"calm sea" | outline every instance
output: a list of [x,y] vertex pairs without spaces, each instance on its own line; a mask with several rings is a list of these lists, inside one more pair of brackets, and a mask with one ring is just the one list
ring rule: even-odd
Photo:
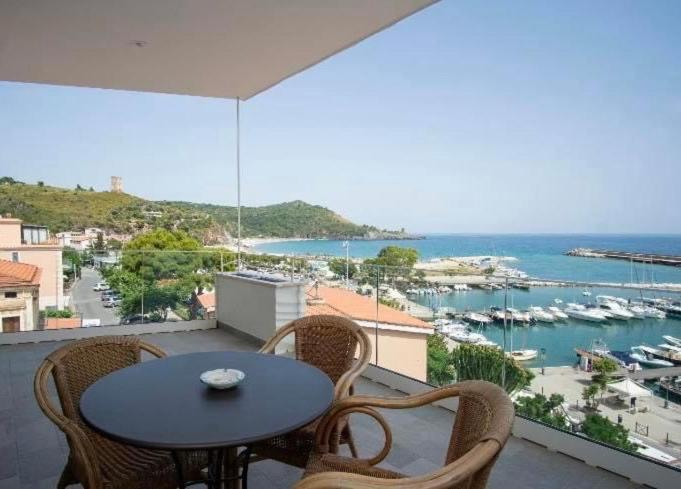
[[[624,261],[571,257],[563,255],[570,249],[580,247],[681,255],[681,236],[583,235],[432,235],[423,240],[375,241],[350,241],[350,255],[357,258],[374,257],[382,247],[389,245],[409,246],[418,249],[422,259],[449,256],[483,255],[512,256],[519,260],[508,264],[535,277],[544,278],[601,282],[633,282],[681,283],[681,268],[633,264]],[[575,363],[574,347],[588,347],[593,340],[601,339],[613,350],[627,350],[632,346],[643,344],[656,345],[663,342],[661,335],[681,336],[681,320],[645,320],[616,321],[603,325],[571,320],[563,323],[515,328],[513,336],[514,348],[547,348],[546,365],[569,365]],[[492,306],[503,306],[504,292],[472,291],[440,295],[435,299],[423,297],[418,300],[425,305],[455,307],[458,311],[488,309]],[[514,289],[508,298],[517,309],[532,305],[549,306],[557,298],[567,302],[583,302],[587,299],[578,288],[538,287],[526,292]],[[316,240],[273,243],[258,246],[258,251],[299,255],[320,254],[344,256],[345,252],[341,241]],[[601,294],[638,298],[640,291],[616,289],[594,289],[592,297]],[[482,332],[490,339],[501,344],[504,330],[492,325]],[[665,293],[660,295],[679,298],[678,294]],[[537,361],[527,366],[539,366]],[[507,344],[511,341],[507,333]]]

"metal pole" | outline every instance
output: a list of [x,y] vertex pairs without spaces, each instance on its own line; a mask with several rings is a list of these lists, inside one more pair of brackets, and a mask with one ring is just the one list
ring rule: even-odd
[[236,156],[237,178],[237,270],[241,270],[241,181],[240,158],[240,100],[237,96],[236,103]]
[[349,241],[345,240],[341,245],[346,251],[346,255],[345,274],[345,282],[346,288],[349,288]]
[[379,304],[379,267],[376,267],[376,311],[375,334],[375,365],[378,365],[378,326]]
[[506,354],[507,342],[506,338],[507,322],[507,309],[508,287],[508,277],[506,277],[505,280],[504,310],[503,325],[503,351],[502,374],[502,386],[505,390],[506,378]]

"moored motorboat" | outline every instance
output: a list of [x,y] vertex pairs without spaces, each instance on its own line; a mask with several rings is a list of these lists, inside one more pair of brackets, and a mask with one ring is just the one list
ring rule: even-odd
[[538,321],[552,323],[556,320],[555,316],[551,313],[546,311],[538,306],[531,306],[529,309],[529,313],[534,320]]
[[662,337],[668,344],[673,345],[679,347],[681,347],[681,339],[668,335],[663,335]]
[[611,314],[614,319],[622,320],[626,320],[634,318],[634,314],[616,302],[606,300],[606,301],[599,301],[600,308]]
[[586,321],[595,322],[602,322],[606,321],[606,317],[604,316],[596,310],[588,309],[584,306],[578,304],[574,304],[570,303],[564,311],[566,315],[572,318]]
[[480,324],[485,325],[493,323],[493,319],[486,315],[474,312],[469,312],[463,315],[463,319],[467,322],[473,324]]
[[655,350],[648,347],[642,346],[632,347],[631,350],[630,356],[640,364],[644,366],[654,368],[671,367],[674,365],[672,362],[658,358],[656,358],[650,350]]
[[538,356],[538,351],[533,349],[525,349],[521,350],[514,350],[505,354],[514,360],[521,361],[528,361],[534,359]]
[[559,308],[556,306],[550,306],[546,309],[553,315],[556,320],[566,320],[569,316]]
[[634,305],[627,308],[634,316],[634,318],[638,319],[642,319],[646,317],[646,310],[643,306]]

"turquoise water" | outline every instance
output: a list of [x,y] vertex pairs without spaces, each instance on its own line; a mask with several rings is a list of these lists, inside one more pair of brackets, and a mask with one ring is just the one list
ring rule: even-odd
[[[629,282],[632,277],[634,281],[681,283],[681,268],[635,264],[633,268],[627,261],[570,257],[562,255],[565,251],[578,247],[600,248],[666,254],[681,254],[681,236],[544,235],[438,235],[421,240],[389,241],[351,241],[350,248],[352,257],[372,257],[383,247],[389,245],[411,246],[419,250],[422,259],[446,256],[485,255],[512,256],[519,260],[508,264],[536,277],[601,282]],[[656,345],[663,342],[662,335],[681,337],[681,320],[670,319],[660,320],[649,319],[611,322],[606,325],[571,320],[550,325],[541,324],[514,328],[513,348],[547,348],[545,364],[549,366],[570,365],[576,362],[575,347],[589,347],[592,341],[602,339],[611,350],[627,350],[632,346],[643,344]],[[422,296],[416,300],[424,305],[456,307],[457,311],[488,309],[492,306],[503,307],[504,291],[471,290],[438,296],[435,300]],[[567,302],[585,302],[580,289],[571,287],[537,287],[527,291],[515,289],[509,292],[509,303],[521,309],[531,305],[546,306],[553,305],[555,297]],[[320,254],[344,256],[345,251],[339,241],[316,240],[273,243],[257,247],[258,251],[299,255]],[[641,298],[637,290],[605,289],[593,289],[592,299],[599,294],[636,298]],[[482,331],[489,339],[501,344],[503,339],[503,329],[493,324]],[[680,298],[680,294],[658,293],[658,296]],[[540,361],[527,362],[527,366],[540,366]],[[507,346],[511,336],[507,330]]]
[[[532,276],[555,279],[627,283],[631,278],[648,283],[651,279],[658,283],[671,282],[681,283],[681,268],[637,264],[632,268],[628,262],[615,260],[572,257],[564,256],[563,252],[580,247],[681,255],[681,235],[669,236],[569,235],[430,235],[422,240],[367,241],[350,241],[350,255],[357,258],[374,257],[382,247],[390,245],[406,246],[416,248],[423,260],[446,256],[471,256],[484,255],[513,256],[519,260],[509,264],[526,272]],[[329,240],[310,240],[272,243],[261,245],[255,248],[263,252],[302,255],[314,254],[344,256],[345,252],[341,241]]]

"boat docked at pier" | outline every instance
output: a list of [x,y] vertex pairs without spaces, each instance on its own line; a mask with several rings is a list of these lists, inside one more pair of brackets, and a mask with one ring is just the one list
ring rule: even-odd
[[546,311],[542,308],[538,306],[531,306],[529,309],[529,313],[532,318],[536,321],[552,323],[556,320],[555,316],[551,313]]
[[640,364],[646,367],[653,368],[671,367],[675,364],[658,356],[661,352],[652,348],[643,345],[635,347],[632,346],[630,356]]
[[471,324],[482,325],[487,325],[492,323],[493,319],[488,316],[484,314],[473,312],[468,312],[464,314],[463,319],[467,322]]
[[609,299],[602,296],[598,296],[597,299],[600,308],[611,314],[613,319],[624,320],[628,320],[634,318],[634,314],[623,306],[617,302]]
[[521,350],[515,350],[506,353],[507,356],[517,361],[527,361],[535,359],[538,355],[538,351],[534,349],[525,349]]
[[681,347],[681,339],[675,337],[670,335],[663,335],[662,337],[668,344],[673,345],[679,347]]
[[566,315],[572,318],[592,322],[603,322],[608,319],[597,309],[590,309],[584,306],[579,304],[569,303],[564,311]]
[[568,315],[562,310],[559,307],[555,306],[550,306],[546,308],[554,317],[557,320],[564,320],[568,319]]

